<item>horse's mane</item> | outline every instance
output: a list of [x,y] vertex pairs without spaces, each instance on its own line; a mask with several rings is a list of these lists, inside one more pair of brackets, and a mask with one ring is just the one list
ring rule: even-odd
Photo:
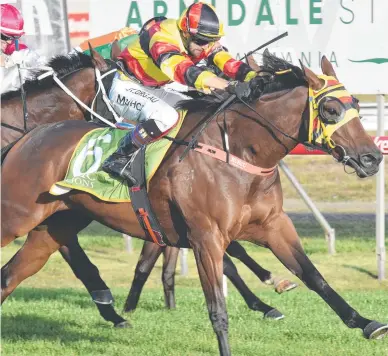
[[[283,59],[276,57],[267,50],[262,54],[263,62],[261,66],[261,72],[268,73],[269,81],[265,85],[263,95],[269,94],[280,91],[293,89],[299,86],[307,86],[307,79],[302,69],[290,63]],[[179,108],[193,112],[204,111],[209,111],[218,108],[223,99],[212,95],[203,95],[202,97],[189,100],[184,100],[178,103]],[[283,74],[276,75],[276,72],[286,71],[287,70],[291,70]]]
[[[94,68],[91,57],[83,53],[78,52],[74,52],[67,55],[61,55],[55,56],[45,65],[51,68],[56,72],[59,77],[61,77],[74,71],[85,68]],[[43,90],[51,88],[55,83],[51,75],[50,76],[40,80],[37,79],[40,75],[46,72],[45,70],[38,70],[36,71],[32,71],[32,78],[25,81],[24,86],[25,91],[31,94]],[[19,90],[11,91],[5,93],[1,95],[1,100],[8,100],[16,97],[20,98],[20,88]]]

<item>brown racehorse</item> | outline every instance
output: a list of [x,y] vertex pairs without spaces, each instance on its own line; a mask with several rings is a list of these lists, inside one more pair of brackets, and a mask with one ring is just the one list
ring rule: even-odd
[[[80,120],[89,119],[90,114],[80,106],[55,83],[52,75],[40,80],[36,79],[28,81],[24,84],[27,94],[27,106],[29,117],[27,123],[27,131],[39,125],[67,120]],[[90,107],[96,95],[97,86],[95,74],[95,67],[104,73],[116,67],[115,62],[111,60],[105,60],[91,47],[91,57],[80,53],[74,53],[70,55],[54,57],[48,64],[57,74],[60,79],[79,100]],[[78,241],[78,237],[74,235],[72,240],[66,246],[62,246],[59,250],[62,256],[68,263],[77,277],[81,280],[91,295],[99,310],[101,315],[105,320],[113,322],[115,326],[121,327],[126,325],[124,319],[115,312],[112,304],[113,297],[108,287],[101,278],[98,269],[88,258]],[[2,95],[1,105],[2,115],[2,126],[1,143],[2,153],[12,146],[13,142],[24,134],[23,121],[23,108],[19,90]],[[230,278],[242,295],[251,309],[264,312],[267,318],[279,318],[283,315],[275,309],[261,302],[248,288],[238,274],[237,270],[232,261],[226,255],[225,260],[225,274]],[[228,252],[232,255],[238,255],[241,261],[253,270],[260,280],[267,284],[275,284],[275,291],[280,292],[296,288],[296,284],[284,279],[273,277],[270,272],[264,269],[253,260],[245,253],[241,253],[242,248],[237,242],[228,248]],[[165,260],[163,271],[163,283],[165,294],[166,306],[172,309],[175,305],[174,291],[170,283],[173,279],[172,268],[177,262],[173,257],[177,255],[173,247],[167,247],[164,252],[164,256],[170,257]],[[132,291],[132,297],[140,298],[141,286],[145,284],[144,274],[136,273]],[[99,114],[112,121],[113,117],[102,102],[97,99],[95,111]],[[155,253],[146,253],[141,255],[141,271],[146,266],[153,266]],[[103,79],[106,90],[109,90],[114,73]],[[115,60],[120,51],[116,42],[112,47],[112,59]],[[154,249],[159,250],[158,246],[148,246],[142,250],[148,252]],[[34,77],[38,78],[44,72],[40,72]],[[135,308],[134,302],[131,309]]]
[[[222,288],[223,256],[231,241],[244,240],[269,248],[282,263],[294,273],[311,289],[320,295],[349,328],[361,328],[366,338],[382,338],[388,331],[388,326],[365,318],[352,308],[331,288],[305,254],[294,226],[282,208],[283,198],[278,170],[267,176],[256,176],[197,152],[191,152],[183,162],[178,161],[185,147],[173,145],[150,184],[149,194],[153,206],[171,244],[180,247],[189,247],[193,249],[212,324],[217,337],[221,355],[231,355],[228,340],[228,320]],[[87,193],[74,191],[60,197],[52,197],[48,192],[52,184],[64,178],[73,151],[81,137],[96,126],[83,122],[65,122],[38,127],[19,141],[10,151],[4,162],[2,181],[4,187],[2,201],[2,246],[6,246],[18,236],[28,235],[25,245],[2,270],[2,298],[6,298],[21,281],[39,271],[54,251],[68,242],[69,236],[75,235],[93,219],[118,231],[150,241],[138,223],[130,203],[105,203]],[[274,73],[260,99],[251,98],[250,107],[237,102],[217,118],[224,119],[229,135],[230,153],[255,166],[268,168],[273,167],[293,149],[298,142],[306,142],[308,137],[310,105],[318,102],[308,100],[309,89],[314,92],[326,87],[326,83],[306,68],[306,72],[266,53],[264,57],[264,70]],[[349,108],[331,96],[329,90],[320,96],[319,112],[313,121],[334,120],[339,122],[335,130],[326,139],[329,152],[342,163],[354,168],[358,176],[362,178],[376,174],[383,156],[362,127],[358,115],[340,125]],[[189,111],[178,137],[185,140],[200,126],[200,120],[218,106],[208,99],[190,101],[185,105]],[[215,119],[199,137],[200,142],[222,149],[223,143],[219,123]],[[325,56],[321,64],[323,72],[334,79],[335,73]],[[43,223],[48,227],[44,233],[33,229]]]

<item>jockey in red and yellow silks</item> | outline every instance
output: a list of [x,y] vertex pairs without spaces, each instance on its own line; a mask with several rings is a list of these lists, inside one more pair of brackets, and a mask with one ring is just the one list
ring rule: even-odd
[[[218,41],[223,34],[222,24],[214,35],[213,41],[209,42],[202,42],[198,39],[199,44],[208,44],[206,48],[197,56],[191,55],[186,48],[188,39],[184,38],[181,33],[186,27],[186,12],[178,21],[171,19],[166,19],[160,22],[154,24],[144,31],[136,42],[124,50],[120,56],[125,62],[129,71],[146,86],[160,86],[173,81],[198,89],[203,90],[209,89],[205,79],[216,75],[211,72],[203,68],[197,67],[196,64],[202,60],[207,61],[208,65],[214,64],[230,78],[242,81],[250,79],[257,74],[249,68],[250,67],[243,62],[233,59],[231,55],[225,51]],[[204,7],[206,4],[197,4]],[[210,8],[210,4],[205,6]]]
[[[184,98],[182,94],[164,87],[167,83],[175,82],[209,93],[211,89],[219,89],[242,95],[249,93],[249,80],[256,76],[256,72],[246,64],[233,58],[219,43],[220,38],[224,35],[223,26],[217,15],[213,6],[199,2],[193,4],[186,9],[178,20],[162,18],[153,18],[145,24],[139,34],[139,38],[122,51],[119,57],[125,64],[129,77],[123,73],[119,72],[113,81],[109,96],[113,106],[120,116],[138,122],[136,128],[126,136],[118,150],[104,162],[102,169],[110,174],[126,178],[130,186],[138,183],[129,174],[128,163],[133,153],[140,147],[156,140],[166,134],[178,122],[178,114],[174,108],[175,104]],[[235,80],[231,82],[217,76],[209,70],[208,66],[215,66],[219,69],[228,77]]]

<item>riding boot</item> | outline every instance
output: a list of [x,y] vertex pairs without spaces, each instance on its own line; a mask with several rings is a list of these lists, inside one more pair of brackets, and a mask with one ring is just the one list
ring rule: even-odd
[[102,165],[102,170],[108,173],[117,178],[122,178],[126,179],[130,187],[134,186],[138,184],[137,180],[131,176],[130,169],[130,165],[132,160],[133,154],[137,151],[138,147],[133,143],[131,133],[130,131],[123,139],[120,143],[120,145],[116,151],[111,156],[106,159]]
[[130,166],[132,163],[133,154],[137,151],[138,148],[155,141],[162,136],[162,133],[158,127],[154,119],[148,119],[147,121],[137,124],[134,130],[130,132],[123,138],[117,151],[110,156],[102,165],[102,170],[114,176],[126,179],[130,187],[135,186],[139,184],[135,178],[130,175]]

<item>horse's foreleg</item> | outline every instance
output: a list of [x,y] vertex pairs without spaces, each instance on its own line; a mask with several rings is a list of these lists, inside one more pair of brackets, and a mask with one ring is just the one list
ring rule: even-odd
[[262,267],[254,260],[249,256],[243,246],[236,241],[232,241],[226,250],[227,253],[231,256],[238,259],[243,263],[264,283],[270,285],[274,285],[276,293],[280,293],[291,290],[297,287],[298,285],[286,279],[281,278],[272,276],[272,273]]
[[179,248],[171,247],[166,247],[163,251],[164,259],[163,264],[162,281],[164,289],[165,304],[168,309],[173,309],[176,307],[175,300],[175,274],[177,261],[179,253]]
[[137,306],[140,296],[142,290],[157,260],[162,252],[162,248],[156,244],[149,242],[145,242],[142,250],[136,267],[134,279],[127,298],[125,303],[124,310],[126,312],[130,312],[135,310]]
[[192,230],[190,233],[190,242],[192,245],[202,286],[206,300],[210,319],[215,333],[217,337],[221,356],[227,356],[231,355],[228,339],[228,317],[226,309],[226,305],[222,287],[223,267],[223,261],[224,249],[222,246],[222,237],[219,231],[202,235],[200,231],[196,233]]
[[22,281],[38,272],[46,263],[49,258],[60,246],[58,242],[54,240],[44,231],[30,231],[24,244],[8,263],[1,268],[1,303],[5,300]]
[[84,285],[88,291],[96,305],[101,315],[106,321],[110,321],[117,327],[121,327],[126,326],[127,322],[119,315],[116,312],[113,305],[114,301],[112,293],[100,276],[98,268],[91,262],[82,248],[79,244],[77,234],[73,238],[66,246],[62,246],[59,250],[62,256],[69,265],[76,276]]
[[284,318],[284,315],[274,308],[266,304],[259,299],[248,287],[238,273],[237,268],[229,257],[224,253],[223,262],[223,271],[224,273],[238,290],[244,299],[250,309],[256,311],[260,311],[264,313],[264,317],[278,320]]
[[388,332],[388,325],[384,325],[374,321],[364,318],[355,310],[341,297],[335,292],[325,280],[306,255],[301,245],[296,231],[291,221],[287,215],[283,213],[267,227],[261,231],[258,237],[261,241],[265,240],[269,247],[280,261],[303,281],[307,287],[316,292],[335,312],[349,328],[359,328],[363,330],[363,333],[366,338],[377,338],[381,337]]

